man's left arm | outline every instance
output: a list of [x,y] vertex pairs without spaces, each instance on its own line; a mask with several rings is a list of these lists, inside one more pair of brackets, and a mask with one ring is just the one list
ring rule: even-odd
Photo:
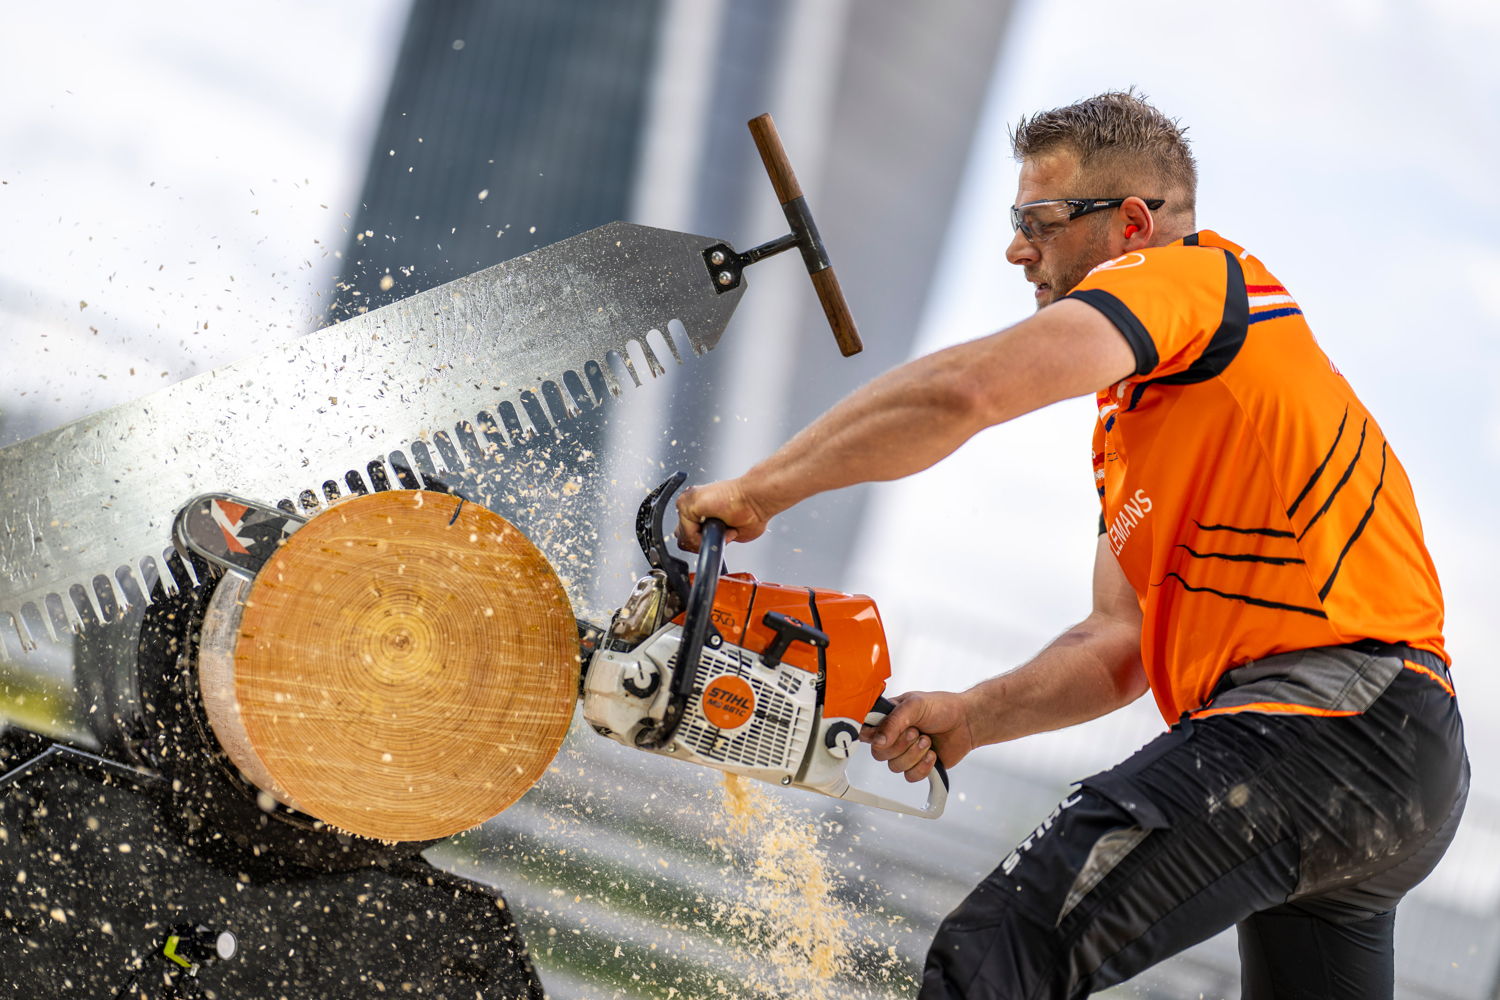
[[1091,305],[1064,298],[1005,330],[915,359],[871,381],[834,406],[769,457],[739,477],[689,489],[678,499],[678,542],[692,551],[698,547],[702,519],[715,516],[729,525],[731,538],[747,542],[763,533],[770,518],[813,495],[863,482],[893,480],[921,471],[948,455],[979,431],[1056,402],[1102,389],[1132,374],[1137,364],[1132,348],[1112,322]]

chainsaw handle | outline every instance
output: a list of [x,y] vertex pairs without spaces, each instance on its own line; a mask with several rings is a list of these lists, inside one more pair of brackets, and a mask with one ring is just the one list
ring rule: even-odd
[[712,607],[722,566],[722,554],[727,526],[721,519],[707,517],[702,525],[702,539],[696,573],[687,597],[682,634],[676,657],[676,668],[669,691],[667,704],[660,722],[642,731],[636,738],[637,745],[646,749],[661,749],[673,738],[683,718],[697,673],[697,665],[711,628]]
[[798,247],[801,252],[817,294],[842,355],[847,357],[862,352],[862,343],[853,317],[806,203],[804,196],[771,115],[767,113],[750,120],[748,126]]
[[[937,761],[928,776],[928,791],[926,803],[918,808],[850,784],[839,797],[884,809],[932,819],[940,817],[944,811],[950,788],[948,775],[941,761]],[[877,698],[864,721],[866,725],[878,725],[896,708],[895,704],[882,695]]]
[[[878,696],[866,720],[866,724],[873,725],[878,723],[896,709],[896,704],[882,694]],[[940,759],[936,759],[936,754],[932,773],[940,780],[945,796],[950,786],[946,769]],[[878,713],[879,718],[871,720]]]

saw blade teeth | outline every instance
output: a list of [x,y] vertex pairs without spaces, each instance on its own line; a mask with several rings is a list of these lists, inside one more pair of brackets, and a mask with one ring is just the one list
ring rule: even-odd
[[611,350],[606,355],[606,360],[612,360],[624,369],[635,387],[639,388],[644,384],[635,367],[635,363],[630,354],[629,346],[633,341],[628,341],[618,350]]
[[136,609],[143,607],[146,602],[128,565],[117,567],[114,577],[115,588],[122,600],[122,615]]
[[[206,578],[206,565],[204,565],[202,573],[194,573],[199,564],[196,556],[189,555],[174,545],[164,552],[164,561],[176,587],[171,593],[176,594],[191,590]],[[289,513],[296,513],[292,510],[283,507]]]
[[411,463],[403,451],[397,450],[392,452],[388,456],[389,466],[397,484],[394,488],[412,490],[420,489],[421,485],[412,467]]
[[679,331],[683,325],[675,320],[670,320],[660,329],[651,329],[646,335],[649,343],[653,335],[667,350],[679,367],[684,364],[684,358],[677,340],[680,335],[671,327],[675,324]]
[[477,431],[484,436],[484,441],[481,446],[476,437],[475,444],[482,448],[482,460],[486,459],[504,447],[506,443],[501,427],[501,422],[495,415],[488,411],[481,411],[478,415]]
[[49,627],[49,635],[55,641],[60,641],[65,636],[78,632],[78,624],[68,612],[68,603],[59,594],[46,594],[40,602],[46,611],[46,621]]
[[596,403],[601,405],[608,399],[620,396],[620,389],[617,379],[607,365],[597,360],[589,360],[584,367],[584,379],[592,391]]
[[61,638],[53,633],[49,624],[39,610],[34,602],[27,602],[21,608],[19,618],[28,649],[36,650],[39,638],[45,637],[53,642],[59,642]]
[[709,352],[712,348],[704,339],[688,329],[684,322],[676,317],[668,321],[667,328],[675,343],[686,343],[695,357],[701,356]]
[[446,430],[439,430],[433,436],[433,446],[437,451],[445,469],[445,475],[450,478],[460,473],[465,465],[452,439]]
[[[478,468],[486,459],[486,449],[479,443],[476,425],[468,420],[464,420],[455,426],[455,436],[463,457],[459,458],[460,463],[472,468]],[[485,415],[480,414],[478,419],[483,420]]]
[[525,438],[526,434],[515,405],[508,401],[502,401],[498,407],[500,420],[509,443],[512,446]]
[[158,595],[167,596],[166,584],[160,568],[160,564],[164,557],[159,558],[148,555],[142,557],[139,561],[140,578],[148,604],[158,600]]
[[632,339],[631,343],[639,346],[643,356],[647,373],[653,378],[659,377],[666,371],[650,341],[650,335],[654,333],[660,336],[659,330],[652,330],[637,339]]
[[4,613],[4,620],[7,627],[0,630],[0,650],[9,657],[9,646],[13,643],[22,655],[37,649],[35,641],[28,631],[20,613],[7,609]]
[[[150,398],[84,419],[0,451],[0,628],[25,650],[198,585],[208,575],[168,543],[171,519],[186,497],[229,486],[294,514],[321,511],[344,497],[394,488],[436,488],[490,469],[513,449],[565,432],[565,425],[642,385],[715,348],[745,286],[724,291],[704,285],[702,253],[722,240],[612,222],[451,285],[311,334],[288,351],[195,376]],[[108,504],[79,494],[75,484],[107,477],[112,482]],[[307,429],[330,414],[343,415],[344,432],[308,436]],[[306,374],[305,383],[280,383],[287,365]],[[205,402],[221,410],[221,424],[203,421]],[[300,457],[305,476],[287,475],[288,459]],[[407,385],[397,368],[425,373]],[[367,441],[353,457],[346,452],[355,439]],[[415,412],[427,426],[408,426]]]
[[553,425],[542,402],[538,397],[536,393],[530,390],[525,390],[520,393],[521,408],[530,422],[531,427],[520,435],[523,440],[534,435],[546,435],[552,432]]

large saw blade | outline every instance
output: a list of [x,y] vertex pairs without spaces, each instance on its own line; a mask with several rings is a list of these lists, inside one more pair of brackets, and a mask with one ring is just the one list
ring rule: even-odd
[[0,450],[0,636],[8,623],[24,649],[43,636],[58,639],[91,620],[107,620],[170,579],[161,562],[170,554],[175,511],[197,494],[225,491],[266,500],[302,496],[310,501],[410,482],[414,471],[441,476],[477,466],[498,448],[514,445],[665,371],[665,363],[715,347],[744,289],[716,290],[702,254],[718,239],[614,222],[293,341],[274,349]]

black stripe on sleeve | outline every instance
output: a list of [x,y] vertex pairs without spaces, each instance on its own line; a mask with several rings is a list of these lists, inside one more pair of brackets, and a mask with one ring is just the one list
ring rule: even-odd
[[1150,380],[1148,384],[1184,385],[1199,383],[1220,375],[1235,358],[1244,344],[1249,324],[1249,305],[1242,266],[1233,253],[1223,250],[1226,266],[1226,284],[1221,321],[1204,350],[1189,368],[1181,372]]
[[1141,322],[1122,300],[1110,292],[1100,289],[1084,289],[1072,292],[1064,297],[1082,301],[1099,310],[1121,333],[1131,348],[1136,360],[1135,374],[1144,375],[1153,370],[1160,362],[1156,346]]
[[1098,525],[1098,535],[1105,535],[1107,528],[1104,514],[1101,512],[1099,516]]
[[1200,246],[1200,238],[1198,233],[1192,233],[1182,239],[1182,241],[1184,246]]

